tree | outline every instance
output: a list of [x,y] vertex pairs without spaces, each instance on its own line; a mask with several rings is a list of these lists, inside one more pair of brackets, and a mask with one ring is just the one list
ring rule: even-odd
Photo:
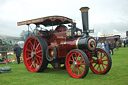
[[20,35],[22,40],[24,40],[25,41],[31,34],[32,36],[32,32],[31,31],[27,31],[23,30]]

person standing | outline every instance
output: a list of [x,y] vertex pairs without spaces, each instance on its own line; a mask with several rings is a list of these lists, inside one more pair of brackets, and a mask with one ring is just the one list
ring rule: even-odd
[[127,38],[126,42],[127,48],[128,46],[128,40]]
[[109,45],[106,40],[104,45],[105,47],[105,48],[108,52],[109,53],[110,53],[109,49]]
[[20,60],[21,52],[21,47],[17,44],[15,44],[14,48],[14,52],[16,55],[17,59],[17,63],[20,64]]
[[111,54],[113,55],[113,51],[114,47],[112,42],[110,40],[109,42],[109,49]]
[[116,43],[116,50],[120,49],[119,48],[119,40],[117,40]]
[[126,40],[124,40],[124,48],[126,44]]
[[98,41],[97,47],[100,48],[102,48],[102,45],[100,41]]
[[101,45],[102,47],[100,48],[105,49],[104,44],[103,40],[102,42],[101,40]]
[[113,43],[113,47],[116,48],[116,41],[114,39]]

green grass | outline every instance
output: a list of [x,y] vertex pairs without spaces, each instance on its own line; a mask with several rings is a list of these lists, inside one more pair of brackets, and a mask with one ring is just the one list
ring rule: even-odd
[[119,49],[118,51],[114,51],[114,55],[110,56],[112,57],[112,67],[109,73],[105,75],[100,75],[92,73],[90,69],[89,72],[87,76],[85,78],[81,79],[77,79],[70,77],[65,69],[52,69],[54,68],[46,69],[44,72],[40,73],[34,73],[27,71],[26,67],[25,67],[24,63],[19,64],[19,65],[15,62],[14,64],[10,63],[6,65],[7,64],[0,64],[0,67],[9,66],[12,68],[12,72],[10,73],[0,73],[0,85],[33,85],[128,85],[128,48],[122,48],[124,47],[120,48]]

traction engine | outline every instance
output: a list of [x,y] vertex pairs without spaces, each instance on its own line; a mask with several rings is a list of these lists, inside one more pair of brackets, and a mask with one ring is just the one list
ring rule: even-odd
[[[36,19],[19,22],[18,23],[17,22],[18,26],[23,25],[28,25],[29,28],[30,24],[35,24],[36,26],[36,34],[34,35],[29,36],[29,37],[26,41],[23,50],[23,57],[25,65],[28,70],[32,72],[40,72],[44,71],[47,67],[48,64],[50,64],[55,68],[66,68],[70,76],[76,78],[84,78],[87,74],[89,70],[89,66],[93,73],[100,74],[104,74],[108,73],[111,67],[112,62],[109,53],[105,50],[100,48],[96,48],[97,44],[95,38],[90,36],[89,35],[90,29],[89,31],[88,24],[88,12],[89,8],[87,7],[83,7],[79,10],[81,10],[83,26],[83,31],[80,29],[76,27],[76,23],[71,19],[63,16],[50,16]],[[51,30],[45,29],[43,29],[39,26],[42,25],[46,27],[52,26],[52,28]],[[53,26],[54,28],[56,25],[56,27],[53,31]],[[37,30],[37,28],[41,28],[40,30]],[[67,26],[66,25],[66,24],[71,24]]]

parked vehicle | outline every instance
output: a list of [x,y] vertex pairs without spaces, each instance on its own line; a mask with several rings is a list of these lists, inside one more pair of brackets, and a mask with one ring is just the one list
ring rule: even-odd
[[[78,78],[84,78],[87,74],[89,70],[89,66],[93,72],[97,74],[104,74],[108,73],[111,67],[111,63],[112,63],[110,55],[103,49],[99,48],[96,48],[97,44],[95,39],[91,36],[89,36],[89,33],[90,31],[88,27],[88,12],[89,8],[87,7],[83,7],[81,8],[83,27],[83,31],[80,29],[76,27],[76,23],[71,19],[63,16],[50,16],[36,19],[19,22],[18,23],[17,22],[18,26],[23,25],[28,25],[29,28],[30,24],[35,24],[37,29],[41,29],[37,31],[36,32],[35,36],[30,36],[26,41],[24,45],[23,52],[23,57],[25,65],[28,70],[32,72],[40,72],[44,71],[49,63],[55,68],[62,68],[62,64],[66,67],[67,71],[71,77]],[[40,25],[47,27],[51,26],[52,28],[51,30],[41,28]],[[69,29],[66,25],[66,24],[70,24],[69,27]],[[54,30],[53,27],[53,26],[57,26]]]

